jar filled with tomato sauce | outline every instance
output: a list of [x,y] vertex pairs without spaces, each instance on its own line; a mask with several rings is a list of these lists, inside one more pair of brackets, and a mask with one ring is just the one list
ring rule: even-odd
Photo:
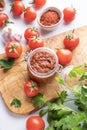
[[41,83],[46,82],[47,82],[51,80],[51,79],[55,77],[56,72],[58,71],[60,67],[58,63],[58,58],[55,52],[51,49],[45,47],[41,47],[39,48],[38,48],[30,52],[27,60],[27,65],[29,76],[30,78],[38,82],[43,82]]

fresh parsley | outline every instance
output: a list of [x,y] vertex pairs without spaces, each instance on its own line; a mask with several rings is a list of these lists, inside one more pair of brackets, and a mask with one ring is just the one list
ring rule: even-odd
[[[49,125],[46,129],[47,130],[87,130],[87,84],[84,84],[87,82],[82,82],[86,80],[87,80],[87,74],[86,70],[81,67],[83,66],[75,66],[77,67],[72,67],[74,68],[70,71],[69,75],[72,79],[72,77],[76,78],[79,74],[80,78],[78,81],[80,81],[80,85],[75,85],[71,90],[70,88],[70,93],[71,95],[71,91],[73,95],[71,99],[71,96],[68,96],[67,92],[66,91],[62,91],[60,95],[58,92],[58,98],[52,102],[48,102],[47,105],[49,106],[45,109],[42,109],[39,114],[41,115],[39,116],[45,116],[43,115],[47,114],[47,118]],[[69,101],[73,101],[73,104],[75,104],[76,109],[68,106],[67,105],[65,102],[71,102]],[[63,80],[59,77],[56,78],[56,79],[59,83],[63,85],[65,84]]]
[[73,67],[74,68],[70,71],[69,75],[72,79],[72,77],[76,78],[78,76],[76,75],[81,75],[85,74],[85,70],[81,68],[83,67],[81,66],[77,66]]
[[75,97],[76,97],[75,103],[78,107],[78,109],[85,112],[86,114],[87,112],[87,85],[78,85],[80,86],[75,86],[75,88],[73,89]]
[[20,107],[22,106],[20,105],[22,105],[20,100],[18,98],[14,97],[14,98],[10,104],[11,106]]
[[67,91],[62,91],[59,97],[60,97],[60,98],[62,105],[67,97]]
[[86,113],[77,113],[79,114],[71,115],[73,114],[68,115],[63,118],[62,118],[58,121],[59,120],[53,121],[52,125],[55,126],[53,127],[59,130],[83,130],[83,125],[80,123],[83,123],[84,125],[84,123],[87,119],[85,118],[87,118],[85,114]]
[[14,63],[14,59],[12,58],[7,59],[9,60],[4,59],[0,59],[0,67],[5,69],[9,69],[12,68],[12,67]]
[[57,80],[59,84],[66,86],[66,84],[62,78],[60,77],[56,77],[55,80],[56,78],[56,82]]
[[87,78],[87,72],[81,76],[79,80],[79,81],[86,80]]
[[33,103],[35,106],[40,108],[44,106],[47,101],[47,99],[43,94],[39,93],[39,94],[33,97],[32,98]]

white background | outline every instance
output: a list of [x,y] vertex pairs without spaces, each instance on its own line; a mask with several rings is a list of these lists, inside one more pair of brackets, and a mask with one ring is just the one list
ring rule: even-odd
[[[65,24],[63,20],[61,24],[56,28],[57,29],[51,32],[47,32],[40,29],[38,25],[37,20],[36,20],[31,24],[33,26],[38,28],[40,32],[42,37],[45,38],[50,37],[54,35],[58,34],[62,32],[64,32],[68,30],[74,29],[81,26],[86,25],[87,25],[87,4],[86,0],[47,0],[47,1],[46,5],[42,8],[37,10],[37,18],[40,12],[41,11],[45,8],[49,6],[54,6],[60,8],[62,11],[65,7],[69,6],[73,6],[76,10],[76,17],[74,21],[69,24]],[[23,116],[15,115],[8,110],[5,105],[0,95],[0,130],[26,130],[25,124],[26,122],[26,120],[30,115]],[[20,32],[22,32],[22,36],[23,36],[24,32],[25,29],[30,26],[30,24],[27,24],[24,22],[23,15],[19,18],[14,18],[10,12],[10,6],[11,0],[5,0],[6,4],[6,6],[5,11],[2,11],[8,14],[10,18],[11,21],[14,21],[14,25],[19,28]],[[0,53],[3,53],[4,51],[4,45],[2,41],[2,29],[0,29]],[[27,0],[23,0],[23,3],[24,1],[26,7],[29,6],[29,2],[31,1]],[[26,44],[24,37],[22,37],[22,43],[22,44]],[[43,118],[45,122],[47,127],[46,115],[44,118],[43,116]],[[38,112],[37,110],[37,112],[33,113],[33,115],[38,115],[39,110]]]

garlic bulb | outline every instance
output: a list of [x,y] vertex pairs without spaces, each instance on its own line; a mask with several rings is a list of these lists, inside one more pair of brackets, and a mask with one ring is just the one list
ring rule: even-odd
[[10,41],[16,41],[20,42],[22,37],[22,35],[20,31],[17,29],[19,28],[17,28],[13,25],[9,25],[5,27],[2,32],[2,39],[4,43],[5,44]]

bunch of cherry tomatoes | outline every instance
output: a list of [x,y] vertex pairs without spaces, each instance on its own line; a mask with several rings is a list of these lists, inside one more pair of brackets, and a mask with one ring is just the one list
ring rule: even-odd
[[[25,7],[24,3],[20,0],[16,0],[12,3],[11,8],[11,12],[12,12],[14,16],[20,16],[23,12],[24,14],[24,18],[26,22],[31,22],[35,20],[37,15],[36,10],[33,6],[32,6],[25,8]],[[32,4],[35,4],[36,8],[40,8],[44,6],[46,4],[46,0],[34,0]]]

